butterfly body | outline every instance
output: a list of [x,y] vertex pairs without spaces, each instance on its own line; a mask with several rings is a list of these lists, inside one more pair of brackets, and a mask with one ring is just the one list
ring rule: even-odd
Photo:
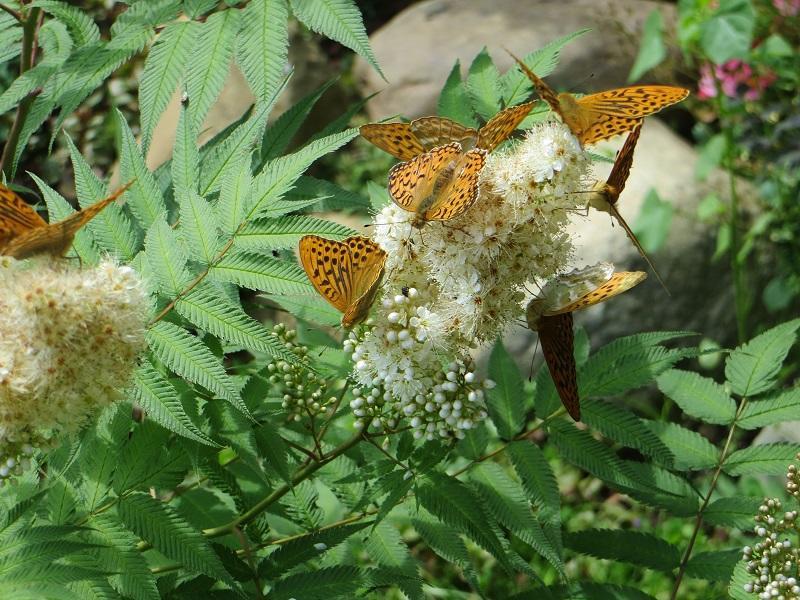
[[313,286],[327,301],[343,314],[341,322],[344,327],[350,327],[366,319],[370,308],[377,294],[383,274],[386,254],[374,241],[362,236],[353,236],[342,241],[330,240],[312,235],[302,237],[299,244],[299,254],[301,263]]
[[77,231],[125,192],[132,183],[132,181],[106,198],[85,209],[74,213],[60,222],[48,224],[26,203],[9,188],[0,185],[0,254],[20,259],[46,253],[56,257],[64,255],[71,246]]
[[613,272],[613,267],[606,262],[581,270],[576,270],[553,280],[544,287],[541,297],[531,300],[526,309],[526,318],[529,329],[538,332],[545,360],[562,404],[574,420],[580,420],[580,402],[574,353],[573,312],[604,301],[633,287],[646,278],[646,272]]

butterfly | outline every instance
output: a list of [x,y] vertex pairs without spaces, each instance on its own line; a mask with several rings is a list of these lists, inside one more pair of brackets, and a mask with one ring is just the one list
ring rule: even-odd
[[71,246],[77,231],[103,210],[107,206],[118,198],[132,185],[131,181],[106,198],[85,209],[76,212],[59,222],[48,224],[42,217],[11,189],[0,183],[0,254],[22,259],[43,253],[48,253],[54,256],[63,256]]
[[558,94],[541,79],[519,58],[509,52],[520,68],[532,82],[538,94],[562,119],[583,146],[597,142],[634,129],[644,116],[655,113],[666,107],[681,101],[689,95],[689,89],[663,85],[639,85],[613,89],[577,98],[568,92]]
[[377,147],[402,160],[410,160],[437,147],[454,142],[459,143],[465,151],[475,148],[483,149],[490,152],[509,137],[530,111],[534,103],[529,102],[503,109],[478,130],[463,126],[456,122],[443,117],[432,116],[416,119],[408,123],[374,123],[361,126],[359,130],[361,135]]
[[463,214],[477,199],[479,190],[479,177],[487,156],[487,149],[473,149],[463,153],[461,143],[452,142],[419,155],[408,161],[396,165],[390,170],[388,188],[390,197],[398,206],[414,214],[411,225],[420,229],[426,222],[438,220],[443,221],[455,218]]
[[619,212],[617,207],[617,203],[624,188],[632,166],[634,150],[641,131],[641,122],[629,133],[623,146],[617,156],[611,172],[606,182],[598,182],[593,189],[587,203],[597,210],[606,212],[615,217],[639,253],[653,271],[663,288],[669,293],[663,280],[633,232]]
[[646,278],[646,272],[614,272],[611,263],[601,263],[592,267],[575,271],[554,279],[543,288],[541,297],[533,299],[527,306],[526,317],[529,328],[538,333],[547,366],[561,401],[570,416],[577,422],[581,418],[576,364],[574,354],[573,312],[604,301],[624,292],[638,284]]
[[299,253],[301,264],[314,287],[330,304],[343,313],[341,324],[348,328],[366,319],[368,313],[377,293],[384,271],[386,253],[374,241],[362,236],[354,236],[341,241],[331,240],[312,235],[302,237],[299,243]]

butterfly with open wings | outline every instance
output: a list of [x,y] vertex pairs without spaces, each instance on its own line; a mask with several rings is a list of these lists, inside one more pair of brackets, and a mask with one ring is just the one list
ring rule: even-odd
[[527,325],[532,331],[537,331],[547,366],[560,399],[568,414],[576,421],[580,420],[580,396],[577,381],[577,371],[574,354],[573,312],[596,304],[626,291],[643,281],[647,277],[645,272],[614,272],[611,263],[602,263],[569,273],[554,279],[543,288],[541,297],[530,300],[526,310]]

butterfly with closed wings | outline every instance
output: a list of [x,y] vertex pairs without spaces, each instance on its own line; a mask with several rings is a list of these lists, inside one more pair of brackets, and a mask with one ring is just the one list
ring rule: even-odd
[[0,255],[10,256],[19,259],[27,258],[38,254],[47,253],[53,256],[63,256],[71,246],[77,231],[123,194],[134,182],[129,182],[108,197],[90,206],[71,215],[60,222],[47,224],[42,217],[11,189],[0,184]]
[[647,277],[645,272],[614,272],[611,263],[601,263],[594,266],[572,272],[556,278],[543,288],[541,297],[532,299],[527,307],[526,316],[528,327],[537,332],[548,369],[560,399],[568,414],[576,421],[580,420],[580,398],[577,380],[577,370],[574,355],[573,311],[594,305],[626,291],[643,281]]
[[557,113],[583,146],[601,141],[632,130],[638,125],[643,117],[657,112],[666,107],[681,101],[688,96],[689,90],[681,87],[661,85],[638,85],[619,88],[588,95],[578,98],[567,92],[557,93],[543,80],[536,75],[522,60],[507,50],[523,72],[533,84],[540,97]]
[[341,241],[331,240],[312,235],[302,237],[299,243],[299,253],[301,264],[314,287],[330,304],[343,313],[341,325],[348,328],[366,319],[379,288],[384,271],[386,253],[374,241],[362,236],[354,236]]

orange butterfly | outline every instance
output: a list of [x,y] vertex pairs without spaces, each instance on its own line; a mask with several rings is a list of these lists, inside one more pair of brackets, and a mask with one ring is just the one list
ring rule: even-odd
[[[592,267],[569,273],[554,280],[543,288],[542,297],[533,299],[527,306],[526,317],[529,328],[538,333],[547,366],[563,406],[575,421],[580,421],[580,407],[576,365],[574,355],[573,311],[602,302],[635,286],[646,278],[646,272],[613,272],[613,265],[601,263]],[[557,298],[559,292],[566,293],[568,298]]]
[[419,155],[408,161],[396,165],[390,170],[388,187],[390,196],[397,205],[414,214],[412,226],[420,228],[428,221],[453,219],[463,214],[477,199],[479,190],[479,177],[487,155],[487,149],[473,149],[463,154],[461,145],[455,141]]
[[597,142],[634,129],[643,117],[657,112],[666,107],[681,101],[688,96],[689,90],[679,87],[660,85],[641,85],[624,87],[588,95],[578,98],[567,92],[558,94],[533,72],[523,61],[507,50],[533,84],[538,94],[562,119],[583,146]]
[[619,212],[617,207],[617,203],[624,188],[632,166],[634,150],[640,134],[641,128],[641,122],[629,133],[623,146],[617,156],[611,172],[606,182],[597,182],[588,200],[589,205],[600,211],[606,212],[616,218],[639,253],[653,271],[663,288],[669,293],[665,283],[633,232]]
[[76,232],[107,206],[118,198],[133,184],[132,180],[108,197],[83,210],[76,212],[60,222],[49,224],[19,196],[9,188],[0,183],[0,254],[22,259],[41,253],[48,253],[54,256],[63,256],[71,246]]
[[299,243],[299,252],[301,264],[314,287],[330,304],[343,313],[341,324],[348,328],[366,319],[379,287],[384,271],[386,253],[374,242],[368,238],[360,236],[353,236],[341,242],[312,235],[302,237]]
[[447,118],[434,116],[420,118],[407,123],[374,123],[361,126],[360,133],[363,137],[379,148],[402,160],[409,160],[434,148],[454,142],[459,143],[465,151],[474,148],[483,149],[490,152],[509,137],[530,111],[534,103],[529,102],[502,110],[478,130],[462,126],[458,123]]

